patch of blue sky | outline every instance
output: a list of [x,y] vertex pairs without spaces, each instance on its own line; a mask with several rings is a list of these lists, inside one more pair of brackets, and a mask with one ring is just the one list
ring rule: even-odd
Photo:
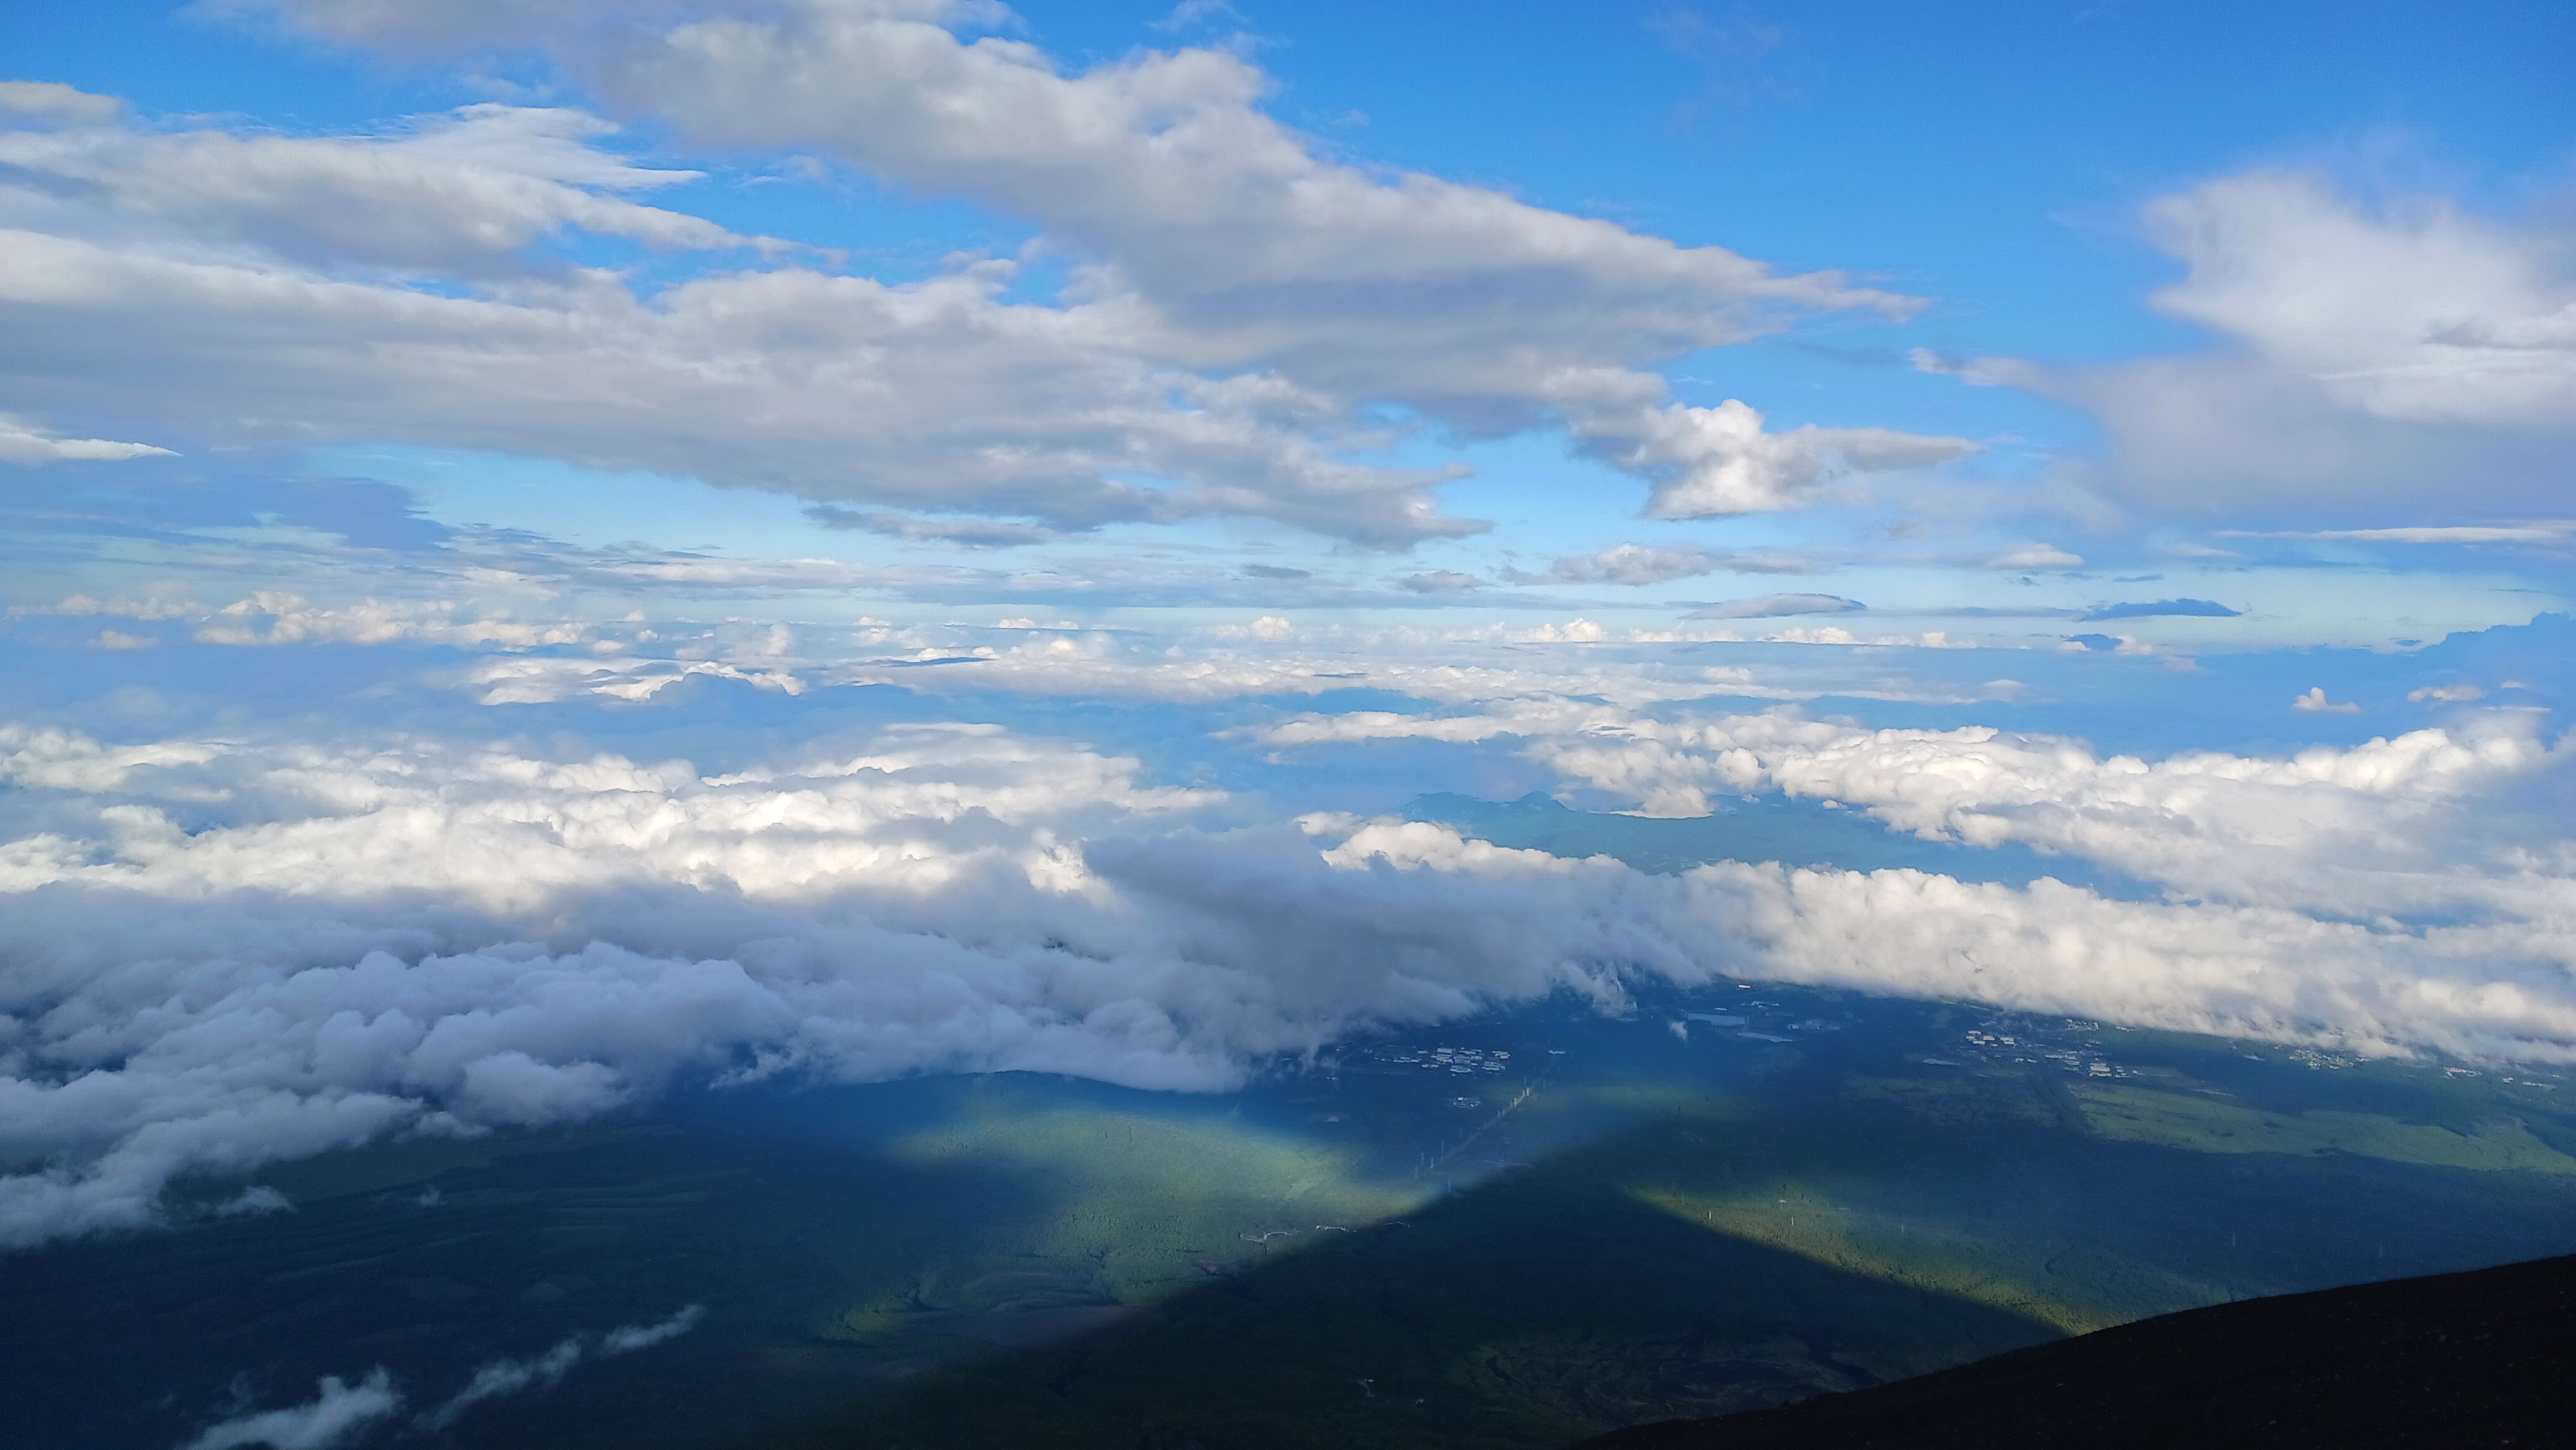
[[[1905,365],[1907,347],[2099,358],[2208,345],[2202,333],[2156,314],[2147,293],[2174,272],[2128,221],[2138,200],[2193,176],[2261,160],[2325,158],[2350,172],[2450,166],[2453,191],[2505,205],[2519,176],[2561,157],[2574,104],[2545,57],[2564,54],[2571,21],[2548,6],[2472,5],[2433,26],[2402,6],[2044,10],[1942,16],[1894,5],[1850,9],[1503,6],[1476,19],[1315,5],[1285,16],[1215,13],[1197,30],[1157,28],[1161,7],[1031,5],[1005,31],[1051,48],[1067,71],[1233,32],[1278,82],[1269,109],[1364,164],[1420,167],[1692,242],[1719,242],[1782,267],[1837,266],[1933,300],[1917,322],[1824,318],[1789,336],[1681,359],[1668,370],[1683,401],[1746,397],[1781,427],[1876,424],[1989,439],[1989,453],[1951,470],[1964,479],[2027,477],[2101,440],[2086,416],[2021,391],[1964,387]],[[132,98],[147,112],[235,114],[289,130],[349,130],[487,94],[540,104],[584,101],[535,69],[369,60],[154,4],[28,17],[19,39],[48,75]],[[1822,551],[1853,543],[1873,518],[1845,513],[1666,523],[1637,517],[1641,485],[1543,434],[1466,444],[1428,434],[1390,455],[1423,466],[1465,461],[1477,475],[1441,489],[1453,512],[1497,521],[1493,534],[1424,545],[1387,565],[1492,572],[1629,541]],[[527,529],[588,547],[627,543],[871,562],[899,552],[871,534],[815,529],[798,500],[683,481],[477,456],[470,465],[409,469],[434,518]],[[705,179],[637,194],[737,229],[850,252],[852,269],[896,281],[938,270],[953,251],[1013,252],[1032,234],[1024,223],[784,157],[696,157],[649,122],[606,144],[651,163],[705,168]],[[2190,624],[2199,645],[2300,639],[2303,621],[2340,625],[2307,637],[2349,642],[2368,629],[2430,638],[2564,600],[2563,593],[2496,569],[2494,552],[2248,541],[2236,550],[2272,570],[2341,566],[2345,584],[2307,575],[2235,624]],[[1890,613],[1997,604],[1991,575],[1891,558],[1834,569],[1835,588]],[[578,234],[552,245],[567,259],[628,270],[647,290],[746,263],[735,253],[664,252]],[[1327,540],[1286,539],[1263,556],[1363,571],[1371,561]],[[2149,563],[2138,544],[2059,532],[2098,568]],[[996,564],[1139,546],[1114,529],[1035,553],[980,555]],[[2065,609],[2100,600],[2081,579],[2039,577],[2013,587]],[[1063,286],[1060,256],[1026,270],[1008,295],[1045,302]],[[2031,534],[2046,521],[1997,518],[1969,530],[1958,552]],[[1637,609],[1719,593],[1704,579],[1638,597]],[[1189,525],[1239,545],[1263,531]],[[2563,560],[2541,555],[2525,570],[2564,577]]]
[[[577,547],[606,549],[637,545],[670,550],[721,550],[753,555],[803,554],[836,558],[860,557],[872,536],[820,529],[803,513],[808,503],[791,495],[757,489],[719,487],[694,478],[637,471],[607,471],[549,458],[380,443],[315,449],[307,457],[317,473],[378,478],[412,491],[424,515],[452,527],[524,531]],[[601,497],[616,497],[615,509],[601,509]]]
[[394,65],[280,35],[274,28],[159,0],[100,0],[80,6],[18,6],[9,15],[11,78],[60,82],[91,92],[124,98],[144,114],[238,119],[246,123],[298,132],[335,132],[376,125],[395,117],[445,109],[459,103],[453,72]]
[[2085,412],[2068,404],[2017,390],[1974,386],[1918,368],[1909,355],[1919,348],[1948,359],[1970,351],[1928,324],[1857,323],[1814,326],[1679,358],[1663,369],[1678,400],[1705,408],[1736,397],[1761,410],[1768,428],[1881,426],[1970,439],[1988,450],[1955,471],[1971,476],[2024,478],[2078,446],[2097,441],[2100,430]]
[[[2172,266],[2139,242],[2128,219],[2135,205],[2181,178],[2344,146],[2384,129],[2419,133],[2434,155],[2469,157],[2502,178],[2558,169],[2576,114],[2562,59],[2576,49],[2576,23],[2561,6],[2484,2],[2430,13],[2407,4],[1998,6],[1969,10],[1901,4],[1499,4],[1465,15],[1435,7],[1396,12],[1338,1],[1286,9],[1246,6],[1246,29],[1278,38],[1255,52],[1285,86],[1271,109],[1288,118],[1365,112],[1364,153],[1380,163],[1502,183],[1540,204],[1600,213],[1684,243],[1720,244],[1783,266],[1856,268],[1978,319],[1979,346],[2081,360],[2168,348],[2193,335],[2138,303]],[[1148,8],[1040,3],[1019,6],[1035,34],[1082,42],[1102,57],[1167,39],[1143,28]]]

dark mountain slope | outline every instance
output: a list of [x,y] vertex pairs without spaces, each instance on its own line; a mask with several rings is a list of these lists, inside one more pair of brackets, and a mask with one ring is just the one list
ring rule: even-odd
[[2481,1270],[2244,1301],[2167,1315],[1884,1385],[1716,1419],[1637,1426],[1584,1442],[1583,1450],[2006,1450],[2264,1446],[2268,1449],[2576,1445],[2576,1255]]

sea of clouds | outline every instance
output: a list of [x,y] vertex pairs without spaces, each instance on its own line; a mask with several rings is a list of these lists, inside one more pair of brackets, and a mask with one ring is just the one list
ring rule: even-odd
[[[213,688],[210,709],[150,711],[129,682],[96,707],[32,709],[0,741],[0,1245],[164,1222],[172,1183],[397,1135],[556,1125],[761,1078],[863,1082],[922,1072],[1040,1070],[1162,1090],[1216,1090],[1352,1035],[1565,995],[1619,1013],[1641,985],[1781,979],[2389,1053],[2576,1061],[2576,848],[2531,800],[2563,787],[2568,750],[2537,709],[2472,707],[2391,736],[2276,751],[2106,753],[2071,735],[1980,726],[1873,728],[1815,705],[1769,703],[1782,671],[1678,665],[1669,651],[1513,644],[1372,647],[1363,667],[1328,670],[1310,642],[1219,637],[1168,643],[1053,637],[1006,649],[949,649],[951,694],[870,683],[903,671],[863,660],[758,653],[647,670],[562,650],[455,655],[396,640],[370,650],[390,687],[354,690],[340,713]],[[1537,777],[1582,803],[1662,816],[1705,814],[1749,793],[1831,802],[1898,832],[2099,864],[2145,887],[2116,898],[2046,876],[2018,883],[1726,861],[1671,876],[1499,846],[1392,814],[1424,752]],[[170,648],[156,668],[169,681],[210,660],[322,658],[311,646],[210,641]],[[1320,808],[1293,784],[1322,777],[1384,780],[1379,806]],[[1124,702],[1124,713],[1065,716],[1066,696]],[[854,716],[832,702],[861,696],[905,709]],[[1330,708],[1358,674],[1371,709]],[[794,707],[741,726],[744,701]],[[540,685],[494,699],[494,673]],[[1176,741],[1217,760],[1184,771]]]

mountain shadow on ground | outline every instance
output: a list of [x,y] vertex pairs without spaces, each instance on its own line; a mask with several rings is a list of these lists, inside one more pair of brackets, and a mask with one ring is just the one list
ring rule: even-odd
[[[1489,1180],[1390,1222],[1305,1232],[1275,1247],[1238,1241],[1207,1243],[1203,1288],[1053,1337],[1035,1333],[1002,1358],[932,1368],[908,1384],[785,1432],[746,1437],[743,1450],[922,1450],[1028,1444],[1068,1450],[1231,1450],[1361,1446],[1400,1450],[1540,1450],[1678,1403],[1747,1408],[1903,1376],[1937,1364],[2056,1336],[2054,1327],[2019,1313],[1826,1265],[1696,1224],[1638,1201],[1603,1167],[1637,1159],[1637,1148],[1614,1141]],[[943,1319],[922,1329],[951,1337],[966,1327]],[[1016,1304],[986,1318],[1025,1316]]]
[[2244,1301],[2175,1313],[2008,1353],[1922,1377],[1719,1418],[1629,1427],[1583,1442],[1579,1450],[2049,1450],[2164,1450],[2169,1447],[2361,1450],[2566,1445],[2576,1428],[2576,1255],[2472,1271]]

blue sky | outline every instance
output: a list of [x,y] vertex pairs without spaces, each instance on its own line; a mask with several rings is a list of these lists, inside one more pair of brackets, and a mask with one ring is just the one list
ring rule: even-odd
[[[409,1132],[564,1122],[785,1065],[843,1079],[1017,1067],[1200,1090],[1347,1035],[1573,991],[1616,1011],[1626,982],[1747,974],[2400,1055],[2576,1062],[2576,848],[2566,837],[2576,543],[2576,21],[2563,6],[2040,7],[999,5],[919,0],[230,0],[13,16],[0,117],[0,791],[0,957],[0,1148],[53,1170],[0,1176],[0,1246],[154,1222],[171,1178]],[[1723,814],[1750,797],[1995,854],[1963,877],[1734,861],[1668,877],[1494,847],[1400,814],[1436,790],[1666,818]],[[1286,900],[1302,937],[1254,940],[1240,917]]]
[[[2432,24],[2405,8],[2002,7],[1964,16],[1905,6],[1817,8],[1507,6],[1476,18],[1350,10],[1038,6],[950,23],[1038,48],[1060,76],[1210,46],[1258,70],[1259,106],[1325,162],[1440,177],[1688,246],[1721,246],[1785,273],[1828,269],[1914,300],[1897,310],[1827,306],[1765,319],[1741,342],[1710,349],[1610,337],[1681,405],[1750,404],[1769,430],[1883,428],[1975,446],[1974,456],[1884,471],[1847,471],[1813,503],[1684,519],[1639,519],[1641,469],[1579,454],[1546,407],[1490,436],[1406,398],[1347,393],[1336,403],[1398,425],[1388,438],[1330,440],[1344,458],[1438,475],[1441,511],[1491,532],[1358,538],[1217,513],[997,553],[1004,572],[1079,574],[1063,603],[1088,622],[1139,607],[1211,611],[1241,600],[1103,582],[1172,547],[1332,575],[1392,610],[1626,611],[1670,621],[1673,603],[1762,594],[1723,574],[1587,594],[1505,580],[1622,543],[1801,556],[1841,596],[1917,628],[1927,611],[2221,597],[2262,624],[2138,620],[2134,629],[2186,644],[2377,643],[2522,620],[2565,601],[2562,548],[2347,540],[2232,545],[2210,535],[2548,522],[2567,449],[2565,376],[2507,417],[2407,416],[2398,476],[2344,488],[2329,465],[2249,478],[2222,438],[2175,465],[2140,460],[2138,430],[2170,425],[2140,367],[2189,368],[2267,350],[2319,372],[2295,324],[2157,304],[2192,268],[2147,217],[2159,203],[2232,178],[2293,179],[2363,232],[2416,233],[2446,208],[2547,265],[2567,203],[2576,108],[2556,76],[2576,34],[2555,6],[2472,6]],[[854,164],[822,145],[706,144],[686,115],[603,93],[580,21],[550,36],[475,30],[474,12],[433,36],[355,30],[337,6],[132,7],[31,17],[15,49],[19,74],[125,100],[120,126],[148,133],[392,138],[495,99],[596,111],[625,128],[578,144],[702,177],[650,190],[652,202],[740,233],[797,243],[773,262],[904,283],[939,275],[956,253],[1039,250],[1002,296],[1050,308],[1089,247],[950,169]],[[291,419],[257,439],[148,416],[149,401],[112,387],[59,388],[38,428],[150,432],[178,458],[58,465],[46,479],[124,471],[221,489],[215,471],[391,481],[437,522],[536,532],[564,542],[830,558],[881,566],[959,551],[814,524],[796,490],[711,489],[677,450],[662,468],[585,469],[584,443],[464,450],[398,420]],[[646,300],[687,278],[765,264],[747,248],[658,248],[561,222],[525,237],[520,258],[612,266]],[[2291,451],[2375,453],[2399,402],[2283,421]],[[54,553],[26,576],[105,597],[138,577],[106,559],[72,565]],[[1922,360],[2014,359],[2023,386],[1972,386]],[[2034,545],[2085,560],[2028,574],[1975,567]],[[10,362],[22,384],[61,361],[35,340]],[[392,285],[417,290],[479,285],[410,270]],[[2253,202],[2238,197],[2202,220],[2224,236]],[[1435,573],[1475,588],[1408,592],[1400,581]],[[2203,273],[2272,263],[2235,253],[2202,259]],[[1271,606],[1354,608],[1278,589]],[[901,587],[872,591],[875,614],[904,607]],[[327,272],[367,260],[305,256]],[[863,477],[823,490],[867,498]]]

